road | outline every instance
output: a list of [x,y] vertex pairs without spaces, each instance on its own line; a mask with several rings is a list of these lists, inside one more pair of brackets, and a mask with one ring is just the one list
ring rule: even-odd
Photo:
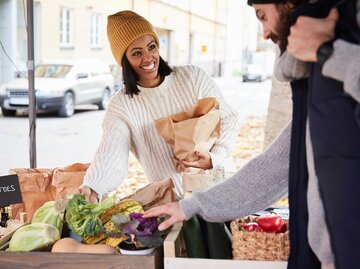
[[[60,118],[53,114],[44,114],[38,115],[36,123],[37,161],[37,167],[42,168],[49,168],[62,167],[77,162],[90,162],[100,140],[102,132],[101,125],[105,111],[98,111],[96,106],[88,106],[78,109],[73,117],[69,118]],[[218,78],[214,80],[218,83],[225,98],[239,113],[241,123],[244,123],[248,117],[266,117],[271,87],[271,79],[260,83],[243,83],[240,78]],[[0,175],[7,175],[9,168],[22,168],[29,167],[29,121],[27,115],[5,118],[0,113]]]

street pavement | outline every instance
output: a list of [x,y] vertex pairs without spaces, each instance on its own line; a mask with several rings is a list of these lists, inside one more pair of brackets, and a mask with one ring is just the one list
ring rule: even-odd
[[[49,168],[62,167],[77,162],[85,163],[90,162],[100,141],[102,132],[101,126],[105,111],[98,111],[96,106],[84,106],[77,109],[76,114],[70,118],[58,118],[55,113],[38,115],[36,123],[36,130],[37,168]],[[266,118],[271,88],[271,81],[270,79],[260,83],[243,83],[241,78],[216,78],[215,81],[220,87],[225,99],[238,111],[241,123],[244,124],[249,117]],[[26,114],[14,117],[3,117],[0,113],[0,175],[7,175],[9,168],[25,168],[30,166],[29,155],[29,120]]]

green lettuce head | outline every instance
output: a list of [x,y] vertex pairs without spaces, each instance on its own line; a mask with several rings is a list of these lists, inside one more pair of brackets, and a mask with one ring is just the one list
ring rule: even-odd
[[32,218],[32,223],[46,223],[52,225],[58,229],[60,234],[62,231],[66,202],[60,200],[58,201],[51,201],[47,202],[42,206],[36,210]]
[[20,228],[15,232],[10,241],[8,251],[29,251],[46,248],[52,246],[56,241],[60,239],[60,234],[57,228],[52,225],[44,223],[33,223],[28,225],[27,225]]

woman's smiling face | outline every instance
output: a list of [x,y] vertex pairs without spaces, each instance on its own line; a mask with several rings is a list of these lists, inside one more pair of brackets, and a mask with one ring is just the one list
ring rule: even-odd
[[130,44],[125,53],[126,57],[134,71],[136,72],[139,77],[139,85],[146,87],[154,87],[160,85],[160,77],[158,73],[159,63],[159,50],[154,37],[150,35],[145,35],[138,38]]

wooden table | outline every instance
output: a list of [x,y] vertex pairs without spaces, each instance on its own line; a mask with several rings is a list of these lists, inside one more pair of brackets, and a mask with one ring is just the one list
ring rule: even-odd
[[0,251],[0,269],[23,269],[38,268],[61,269],[121,269],[163,269],[163,248],[157,248],[154,254],[143,256],[130,256],[118,254],[87,254],[67,253],[35,252],[12,252]]

